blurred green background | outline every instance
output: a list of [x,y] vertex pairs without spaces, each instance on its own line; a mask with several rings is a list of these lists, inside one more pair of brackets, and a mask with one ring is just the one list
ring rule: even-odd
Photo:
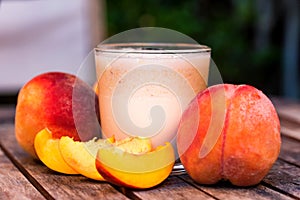
[[290,98],[299,98],[299,60],[298,56],[299,50],[299,19],[294,19],[299,17],[299,0],[293,0],[280,1],[272,0],[226,0],[222,1],[212,0],[191,0],[187,1],[177,0],[157,0],[153,1],[147,0],[128,0],[124,1],[114,0],[106,0],[107,35],[110,36],[132,28],[152,26],[172,29],[185,34],[191,37],[199,43],[207,45],[212,48],[212,57],[218,67],[224,82],[228,83],[243,84],[250,84],[260,89],[268,95],[278,95]]

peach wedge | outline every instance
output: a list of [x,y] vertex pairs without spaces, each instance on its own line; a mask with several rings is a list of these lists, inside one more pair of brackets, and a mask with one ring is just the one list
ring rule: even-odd
[[108,181],[116,185],[132,188],[136,188],[140,189],[149,188],[153,187],[159,184],[167,178],[171,172],[174,164],[175,158],[174,149],[170,143],[166,143],[166,145],[157,147],[157,148],[149,152],[139,153],[135,153],[132,151],[130,151],[131,146],[124,146],[121,148],[113,144],[109,146],[99,149],[97,154],[96,163],[96,167],[100,174]]
[[47,167],[57,172],[63,173],[66,174],[78,174],[78,172],[76,171],[67,164],[64,160],[60,152],[59,147],[59,140],[61,139],[53,139],[52,134],[47,128],[46,128],[37,133],[37,134],[34,140],[34,147],[38,157]]
[[102,181],[104,181],[104,179],[99,173],[96,169],[95,162],[96,155],[98,149],[114,141],[114,138],[104,139],[100,139],[96,140],[96,137],[92,140],[85,142],[81,142],[75,141],[71,138],[67,136],[62,136],[59,142],[59,146],[61,154],[63,158],[69,166],[82,175],[91,179]]

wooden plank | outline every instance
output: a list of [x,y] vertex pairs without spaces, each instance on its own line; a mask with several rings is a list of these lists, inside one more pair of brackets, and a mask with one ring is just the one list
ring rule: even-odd
[[[39,161],[33,159],[24,152],[17,144],[14,133],[14,129],[13,125],[7,125],[6,127],[0,129],[0,141],[2,145],[14,161],[21,169],[38,189],[42,194],[48,198],[59,199],[125,199],[129,199],[113,187],[107,183],[93,181],[79,175],[65,175],[57,173],[49,169],[45,166]],[[15,190],[12,187],[11,190]]]
[[4,106],[0,106],[0,124],[1,124],[9,122],[13,122],[15,113],[15,106],[13,105],[6,105]]
[[[298,124],[288,119],[280,117],[281,128],[281,132],[283,136],[287,136],[295,139],[299,141],[300,141],[300,124]],[[300,116],[300,113],[299,114]]]
[[44,197],[36,189],[22,174],[9,160],[4,154],[2,150],[0,148],[0,170],[1,168],[0,175],[0,199],[35,199],[39,200],[40,199],[44,199]]
[[187,183],[177,177],[173,176],[171,176],[161,184],[154,189],[150,190],[146,190],[136,191],[133,192],[136,196],[142,199],[160,200],[162,199],[166,200],[179,199],[208,199],[206,200],[214,199],[216,199],[209,195],[208,195]]
[[293,197],[299,199],[300,199],[300,168],[294,165],[292,165],[283,161],[279,159],[274,165],[268,174],[264,179],[263,181],[274,188],[278,189],[280,192],[288,194]]
[[295,122],[296,123],[300,124],[300,117],[299,113],[300,113],[299,105],[295,105],[297,106],[289,106],[279,109],[278,114],[283,118],[290,119],[290,120]]
[[299,116],[300,110],[300,102],[286,100],[280,99],[274,99],[273,102],[277,111],[278,115],[283,118],[290,119],[290,120],[295,122],[299,124],[300,124],[300,114]]
[[294,129],[290,129],[286,127],[281,127],[281,133],[286,136],[288,136],[292,138],[294,138],[298,140],[300,140],[300,127],[296,129],[292,130]]
[[283,136],[282,138],[282,142],[281,149],[279,157],[283,160],[284,160],[300,167],[300,142],[296,140],[286,137]]
[[277,98],[273,98],[272,101],[274,104],[280,119],[281,127],[281,131],[282,135],[283,135],[294,138],[300,141],[300,102],[299,102]]
[[280,199],[292,199],[292,198],[279,192],[273,190],[260,184],[256,186],[250,187],[235,187],[230,184],[231,183],[225,182],[220,182],[211,186],[207,186],[198,184],[193,181],[188,175],[182,175],[181,177],[186,181],[192,184],[196,187],[205,192],[214,196],[218,199],[231,200],[254,200],[252,199],[260,200],[264,200],[269,199],[267,200]]

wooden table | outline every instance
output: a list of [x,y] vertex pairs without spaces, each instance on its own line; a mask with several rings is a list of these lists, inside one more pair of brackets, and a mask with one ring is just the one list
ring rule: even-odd
[[259,185],[256,186],[243,188],[235,187],[226,182],[222,182],[212,186],[199,185],[195,183],[185,174],[178,176],[173,175],[157,187],[146,190],[133,190],[121,187],[114,186],[104,182],[98,182],[91,180],[79,175],[63,175],[52,171],[46,167],[40,162],[31,158],[20,148],[15,139],[13,119],[14,119],[14,106],[10,106],[0,107],[0,200],[11,199],[119,199],[231,199],[300,199],[300,104],[276,99],[273,99],[281,120],[282,132],[282,146],[280,156],[268,174]]

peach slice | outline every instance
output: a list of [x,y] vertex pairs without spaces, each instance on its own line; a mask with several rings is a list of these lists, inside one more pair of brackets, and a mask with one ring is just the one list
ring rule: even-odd
[[75,141],[71,138],[67,136],[62,136],[59,142],[59,146],[62,157],[69,166],[82,175],[91,179],[102,181],[104,181],[104,179],[99,173],[96,168],[95,164],[95,160],[97,152],[98,149],[110,143],[114,142],[114,137],[113,137],[106,139],[100,139],[96,140],[96,138],[86,142],[81,142]]
[[46,128],[37,133],[37,134],[34,140],[34,145],[35,151],[39,159],[49,168],[57,172],[68,174],[78,174],[78,172],[72,169],[64,160],[60,152],[59,147],[59,139],[53,139],[52,134],[47,128]]
[[[128,145],[127,146],[119,147],[113,144],[99,149],[97,154],[96,161],[96,167],[100,174],[108,181],[116,185],[128,187],[133,188],[137,188],[141,189],[146,188],[150,188],[159,184],[167,178],[171,172],[174,164],[175,158],[174,149],[170,143],[166,143],[166,145],[157,147],[157,148],[149,152],[140,153],[140,147]],[[132,150],[132,148],[137,148],[137,150]]]

